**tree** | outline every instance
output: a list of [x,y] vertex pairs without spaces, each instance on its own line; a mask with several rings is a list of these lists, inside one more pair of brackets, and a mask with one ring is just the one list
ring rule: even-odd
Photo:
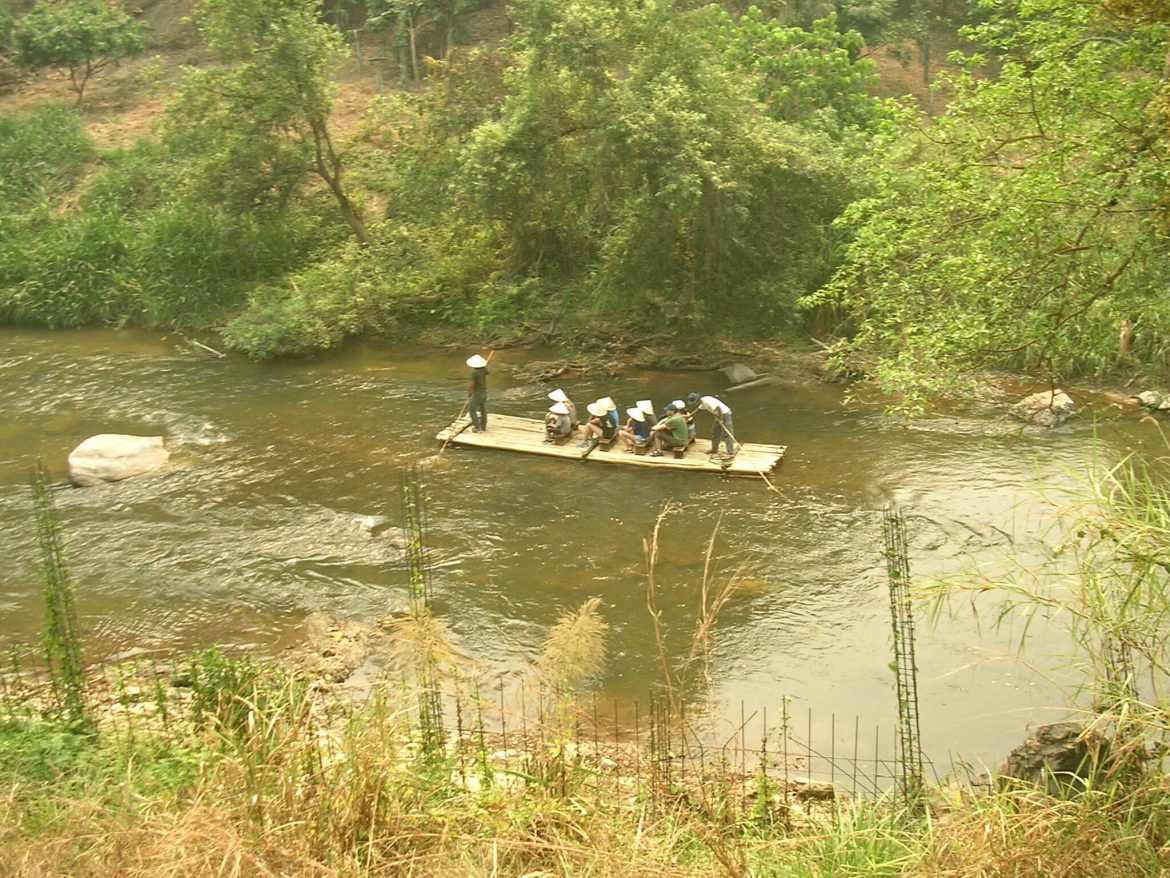
[[800,120],[769,118],[755,94],[758,70],[730,69],[725,56],[737,24],[715,5],[688,10],[666,0],[524,0],[513,5],[516,28],[508,97],[497,117],[479,126],[469,138],[455,186],[471,200],[471,210],[497,231],[511,271],[520,277],[585,277],[598,302],[619,312],[690,326],[742,320],[749,326],[792,327],[796,297],[822,283],[831,269],[830,222],[849,197],[850,187],[839,151],[821,130]]
[[[1170,302],[1165,297],[1170,271],[1163,213],[1170,170],[1165,123],[1155,112],[1163,99],[1167,28],[1160,23],[1110,18],[1096,5],[1073,0],[997,0],[990,19],[967,33],[991,51],[968,59],[969,70],[953,79],[955,97],[944,116],[932,125],[909,119],[905,138],[877,143],[875,154],[890,157],[871,168],[877,194],[853,205],[839,225],[852,237],[846,262],[829,287],[809,302],[842,307],[859,329],[850,346],[878,356],[877,376],[886,389],[903,391],[911,408],[955,387],[971,370],[989,367],[1025,369],[1055,382],[1076,375],[1104,375],[1119,366],[1118,332],[1133,331],[1133,354],[1150,370],[1170,366]],[[979,74],[991,59],[999,72],[992,78]]]
[[774,20],[767,19],[753,6],[739,20],[726,22],[722,34],[726,47],[724,55],[733,68],[745,70],[752,75],[756,95],[773,118],[823,130],[837,138],[850,129],[871,130],[886,114],[883,106],[867,93],[877,82],[873,62],[857,60],[863,44],[861,35],[855,31],[839,32],[835,13],[813,22],[807,27],[784,27]]
[[180,98],[169,110],[169,138],[175,149],[192,157],[200,169],[195,182],[216,193],[242,211],[270,201],[282,202],[311,173],[325,182],[343,218],[362,247],[371,241],[361,210],[349,194],[345,178],[345,164],[330,132],[329,119],[334,92],[333,75],[345,50],[338,30],[318,20],[319,0],[203,0],[195,14],[204,37],[219,63],[211,68],[188,71]]
[[72,86],[77,95],[77,105],[81,104],[86,86],[92,77],[111,64],[142,51],[146,41],[146,28],[122,10],[99,0],[82,0],[77,2],[54,5],[39,3],[16,23],[11,36],[17,65],[29,69],[56,67],[68,69]]
[[459,18],[487,4],[488,0],[366,0],[367,28],[378,29],[394,25],[404,37],[411,80],[421,80],[420,57],[423,52],[420,46],[421,37],[428,32],[433,36],[430,41],[435,57],[441,60],[446,59],[450,51],[455,24]]

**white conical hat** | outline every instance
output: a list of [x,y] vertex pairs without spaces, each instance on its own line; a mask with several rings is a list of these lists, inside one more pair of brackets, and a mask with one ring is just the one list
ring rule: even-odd
[[639,400],[636,404],[639,409],[649,415],[655,415],[655,410],[651,400]]
[[556,402],[550,407],[549,411],[558,414],[568,415],[568,409],[564,402]]
[[548,398],[556,402],[566,403],[569,399],[562,389],[558,388],[547,394]]
[[634,407],[626,410],[629,417],[640,422],[645,422],[645,413],[640,408]]
[[480,368],[486,366],[487,362],[480,354],[474,354],[465,361],[467,365],[472,368]]
[[607,413],[607,409],[605,408],[604,404],[599,401],[596,401],[586,406],[590,414],[597,417],[602,417]]
[[605,406],[607,411],[615,411],[617,408],[615,401],[610,397],[599,398],[598,402]]

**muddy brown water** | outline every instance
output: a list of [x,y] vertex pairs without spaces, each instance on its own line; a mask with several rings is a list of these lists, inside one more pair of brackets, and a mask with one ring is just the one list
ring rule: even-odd
[[[775,718],[785,697],[793,714],[869,736],[896,719],[890,661],[890,622],[881,512],[891,502],[906,511],[912,575],[921,581],[1034,560],[1052,517],[1052,490],[1075,483],[1094,458],[1113,459],[1134,442],[1157,442],[1155,429],[1131,414],[1085,417],[1052,432],[1023,429],[996,410],[905,423],[874,408],[844,404],[840,387],[772,385],[729,394],[739,439],[789,445],[771,490],[758,480],[553,461],[521,455],[450,447],[439,457],[434,434],[458,413],[465,397],[464,352],[409,346],[357,345],[325,358],[273,364],[213,358],[173,336],[137,332],[0,330],[0,551],[7,560],[0,583],[0,648],[33,642],[43,615],[27,475],[38,457],[63,480],[69,450],[89,435],[106,432],[165,435],[174,456],[166,470],[110,486],[55,490],[89,658],[159,654],[216,644],[272,656],[298,640],[303,617],[318,610],[369,623],[405,605],[406,571],[372,521],[400,522],[400,486],[405,468],[420,463],[426,489],[433,598],[460,651],[489,674],[522,675],[561,612],[599,595],[611,630],[609,667],[599,689],[608,704],[644,700],[661,676],[647,600],[644,542],[664,504],[672,504],[660,530],[659,607],[672,661],[678,662],[689,643],[707,546],[715,532],[714,568],[721,577],[737,571],[744,586],[719,617],[704,699],[730,718],[765,709]],[[923,745],[931,759],[996,760],[1020,740],[1027,726],[1062,716],[1066,642],[1058,627],[1037,625],[1021,660],[1016,653],[1022,621],[996,631],[993,606],[917,625]],[[724,390],[720,373],[634,372],[610,383],[567,380],[562,385],[579,404],[610,394],[622,405]],[[493,357],[490,408],[503,413],[538,416],[549,387],[512,382],[510,370],[537,354],[500,352]]]

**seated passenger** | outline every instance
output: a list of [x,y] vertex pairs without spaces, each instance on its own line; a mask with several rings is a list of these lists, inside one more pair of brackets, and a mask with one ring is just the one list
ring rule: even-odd
[[695,428],[693,412],[689,411],[685,402],[682,399],[673,401],[672,405],[676,411],[683,416],[687,424],[688,442],[693,441],[695,436]]
[[548,394],[547,397],[555,402],[563,403],[567,408],[572,430],[575,430],[578,425],[578,418],[575,404],[570,400],[561,388],[557,388]]
[[649,440],[650,434],[650,425],[647,420],[645,412],[640,408],[634,407],[626,410],[629,418],[624,426],[618,429],[618,437],[626,443],[625,452],[633,453],[636,448],[646,444]]
[[619,429],[621,425],[620,416],[618,412],[616,403],[610,396],[597,400],[605,406],[608,416],[612,419],[615,430]]
[[587,406],[590,417],[582,426],[584,437],[577,447],[585,447],[602,439],[611,439],[617,434],[617,426],[609,415],[606,405],[601,399]]
[[652,449],[650,456],[659,457],[663,454],[662,448],[685,448],[689,442],[688,427],[687,421],[681,411],[685,406],[679,401],[674,401],[666,407],[668,415],[651,428],[651,435]]
[[569,437],[573,429],[570,421],[569,410],[564,402],[555,402],[549,409],[545,419],[546,438],[542,442],[549,444],[557,442],[557,440]]

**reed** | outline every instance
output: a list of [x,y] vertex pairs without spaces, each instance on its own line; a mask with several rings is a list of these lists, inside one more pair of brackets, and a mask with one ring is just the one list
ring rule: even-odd
[[678,508],[667,502],[660,511],[649,538],[643,541],[647,570],[647,608],[651,617],[661,675],[672,722],[677,723],[685,745],[687,732],[684,720],[684,706],[691,692],[696,674],[701,675],[705,688],[709,687],[710,680],[709,661],[712,643],[711,637],[721,612],[734,596],[742,579],[742,574],[734,573],[717,581],[712,566],[722,514],[717,521],[705,550],[703,571],[687,652],[677,669],[672,667],[657,601],[658,587],[656,577],[660,532],[665,519]]
[[1054,799],[1039,792],[1014,790],[975,798],[938,820],[931,830],[931,838],[916,866],[907,873],[921,877],[943,875],[959,878],[1050,878],[1057,875],[1072,878],[1140,878],[1164,875],[1164,839],[1153,839],[1136,812],[1110,792],[1094,792],[1069,800]]
[[571,701],[574,694],[590,680],[603,673],[607,659],[606,637],[609,628],[599,612],[601,598],[595,597],[587,600],[575,610],[565,611],[551,629],[543,644],[537,663],[537,669],[544,682],[564,699]]
[[70,573],[65,559],[61,529],[53,504],[46,471],[43,464],[38,463],[32,481],[36,529],[41,556],[39,568],[44,584],[45,626],[42,632],[42,642],[52,690],[58,711],[70,727],[77,730],[93,729],[93,721],[87,698],[87,682]]

